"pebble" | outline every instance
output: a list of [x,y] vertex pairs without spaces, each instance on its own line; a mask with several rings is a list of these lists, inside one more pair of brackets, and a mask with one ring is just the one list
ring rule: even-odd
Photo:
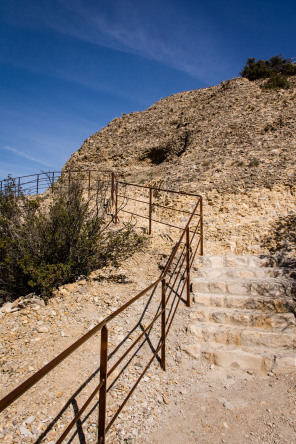
[[42,325],[43,326],[39,326],[37,329],[38,332],[41,333],[47,333],[49,330],[47,327]]
[[34,422],[35,418],[34,416],[31,416],[29,417],[25,420],[26,425],[27,424],[32,424],[30,423]]
[[32,434],[25,426],[21,425],[19,427],[20,434],[26,437],[31,437],[32,435]]

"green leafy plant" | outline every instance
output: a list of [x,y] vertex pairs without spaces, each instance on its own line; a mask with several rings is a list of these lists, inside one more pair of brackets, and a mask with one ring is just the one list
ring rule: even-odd
[[101,267],[109,263],[116,265],[142,243],[142,238],[135,233],[129,224],[122,229],[111,232],[105,219],[104,198],[102,190],[98,190],[90,197],[84,198],[82,186],[74,181],[68,187],[58,186],[53,195],[41,198],[24,196],[21,190],[17,190],[13,179],[8,178],[3,191],[0,194],[0,296],[11,299],[34,291],[44,297],[49,297],[53,289],[67,282],[71,282],[81,275],[87,275],[93,270]]
[[266,83],[262,85],[262,89],[277,89],[281,88],[285,89],[289,87],[290,85],[287,79],[288,76],[296,75],[296,64],[290,59],[284,58],[280,55],[277,55],[268,60],[260,60],[256,61],[255,58],[249,58],[246,64],[240,73],[241,77],[245,77],[251,81],[259,79],[269,79]]
[[290,88],[290,84],[288,80],[287,81],[287,77],[281,74],[277,74],[273,73],[269,78],[262,86],[262,89],[268,90],[277,89],[286,89]]

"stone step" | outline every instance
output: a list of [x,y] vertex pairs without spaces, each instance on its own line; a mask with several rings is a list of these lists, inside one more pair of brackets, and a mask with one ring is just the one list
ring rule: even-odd
[[198,308],[194,308],[190,314],[190,318],[202,322],[207,322],[223,324],[228,324],[237,326],[258,327],[266,329],[270,329],[284,331],[287,329],[295,328],[296,323],[294,313],[288,313],[259,312],[243,309],[234,309],[210,307],[202,307]]
[[262,257],[247,255],[241,256],[200,256],[196,257],[194,266],[197,270],[201,267],[213,268],[234,267],[276,267],[278,264],[276,257],[272,256],[260,256]]
[[285,332],[276,332],[265,330],[261,328],[246,328],[243,326],[218,325],[214,323],[210,324],[206,322],[192,322],[188,328],[189,333],[195,337],[197,343],[205,342],[218,343],[226,345],[247,346],[263,346],[268,348],[279,347],[284,347],[293,349],[296,348],[296,338],[295,331],[290,329]]
[[193,295],[193,301],[200,306],[213,307],[245,309],[260,311],[271,311],[277,313],[294,312],[296,308],[296,304],[293,299],[289,298],[279,297],[257,296],[247,296],[224,294],[199,293]]
[[195,271],[194,277],[198,278],[219,279],[242,279],[257,278],[261,279],[266,278],[283,278],[287,277],[291,274],[291,270],[282,268],[262,267],[222,267],[218,268],[201,268]]
[[296,368],[296,352],[274,350],[267,353],[262,349],[245,350],[241,348],[233,346],[234,347],[213,343],[208,343],[206,344],[200,344],[184,345],[182,349],[195,358],[204,360],[210,363],[227,368],[239,368],[246,371],[265,372],[273,371],[274,372],[295,372]]
[[273,278],[259,279],[241,279],[223,280],[200,278],[194,278],[192,281],[192,289],[194,293],[205,293],[242,295],[263,296],[276,297],[280,296],[293,297],[296,293],[296,282],[291,279],[277,279]]

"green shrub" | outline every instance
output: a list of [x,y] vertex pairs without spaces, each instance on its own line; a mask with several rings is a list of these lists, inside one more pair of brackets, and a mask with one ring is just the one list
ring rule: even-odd
[[288,89],[290,86],[290,84],[288,80],[287,81],[287,77],[281,74],[272,74],[269,78],[261,87],[263,89],[269,90],[272,89]]
[[250,167],[255,167],[259,166],[260,162],[259,160],[254,158],[255,159],[251,159],[248,165]]
[[20,190],[17,194],[14,182],[10,177],[6,182],[4,189],[0,194],[0,296],[11,299],[24,295],[33,291],[44,297],[49,297],[53,289],[67,282],[73,281],[80,275],[87,275],[93,270],[101,267],[109,263],[118,264],[119,260],[127,256],[142,242],[142,238],[137,235],[128,224],[124,229],[111,232],[107,229],[108,225],[105,220],[104,207],[102,203],[102,196],[99,191],[86,200],[83,196],[83,190],[78,183],[72,182],[71,186],[66,188],[58,187],[52,197],[25,197]]
[[284,59],[281,55],[277,55],[268,60],[261,60],[255,61],[255,58],[249,58],[246,64],[240,74],[243,77],[245,77],[251,81],[259,79],[269,78],[273,75],[278,75],[287,76],[296,75],[296,64],[290,59]]

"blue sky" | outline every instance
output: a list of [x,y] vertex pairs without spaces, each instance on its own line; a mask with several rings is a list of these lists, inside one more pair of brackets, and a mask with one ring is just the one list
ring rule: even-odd
[[112,119],[126,113],[143,110],[161,98],[181,91],[201,88],[217,84],[226,79],[236,77],[249,57],[268,59],[278,53],[288,58],[296,57],[296,1],[235,1],[149,0],[0,0],[0,179],[10,174],[16,176],[61,169],[72,153],[78,149],[86,138],[103,127]]

